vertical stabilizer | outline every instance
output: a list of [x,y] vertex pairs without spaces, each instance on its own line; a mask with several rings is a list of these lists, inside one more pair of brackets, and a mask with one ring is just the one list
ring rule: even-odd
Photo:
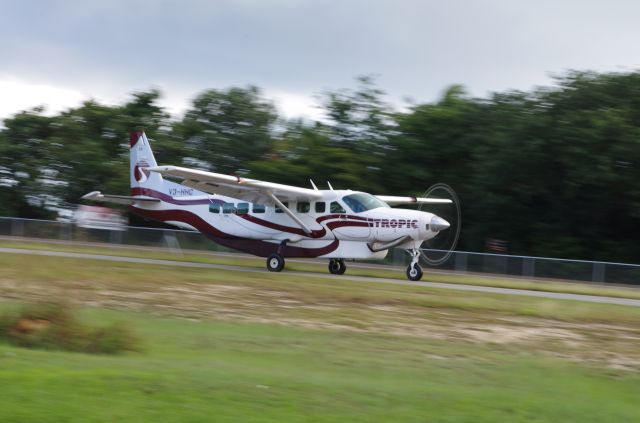
[[144,194],[144,189],[148,189],[163,192],[163,179],[161,175],[155,172],[149,172],[146,168],[157,166],[157,164],[145,133],[141,131],[130,133],[130,181],[132,195]]

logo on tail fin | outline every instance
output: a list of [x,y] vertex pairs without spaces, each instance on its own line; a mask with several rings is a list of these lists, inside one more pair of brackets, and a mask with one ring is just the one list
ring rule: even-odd
[[135,164],[134,169],[134,177],[136,181],[140,183],[144,183],[147,179],[150,173],[150,171],[146,169],[150,166],[145,159],[141,159]]
[[131,132],[130,135],[130,146],[133,147],[135,146],[144,133],[142,132]]

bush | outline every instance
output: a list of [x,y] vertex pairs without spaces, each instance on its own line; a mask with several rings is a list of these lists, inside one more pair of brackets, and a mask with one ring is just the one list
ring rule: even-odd
[[132,331],[122,323],[116,323],[109,326],[93,330],[88,337],[89,341],[86,351],[94,353],[115,354],[122,351],[139,351],[138,345],[139,341]]
[[0,338],[20,347],[54,349],[69,351],[108,354],[115,354],[127,351],[139,351],[139,340],[129,328],[122,323],[118,323],[99,328],[90,328],[80,323],[74,315],[73,309],[67,303],[53,302],[24,305],[20,310],[0,316]]

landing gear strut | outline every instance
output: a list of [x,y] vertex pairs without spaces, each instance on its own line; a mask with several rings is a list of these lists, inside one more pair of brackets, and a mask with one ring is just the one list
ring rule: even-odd
[[412,256],[412,260],[410,264],[407,268],[406,274],[408,279],[412,281],[418,281],[422,278],[423,274],[422,268],[419,266],[418,261],[420,256],[420,252],[418,249],[414,249],[409,252]]
[[331,259],[328,267],[331,274],[341,275],[345,273],[346,269],[346,265],[343,259]]

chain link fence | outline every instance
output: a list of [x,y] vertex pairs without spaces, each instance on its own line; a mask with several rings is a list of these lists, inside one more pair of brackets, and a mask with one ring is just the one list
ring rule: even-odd
[[[598,283],[640,284],[640,265],[634,264],[537,257],[456,251],[438,268],[462,273],[482,273],[518,277],[590,281]],[[125,246],[135,246],[163,248],[173,251],[190,250],[198,250],[214,252],[231,252],[235,251],[214,243],[198,232],[181,230],[128,227],[109,229],[99,229],[81,228],[72,223],[40,220],[0,217],[0,236],[88,243],[98,243]],[[383,264],[401,266],[408,266],[411,257],[402,250],[391,250]]]

